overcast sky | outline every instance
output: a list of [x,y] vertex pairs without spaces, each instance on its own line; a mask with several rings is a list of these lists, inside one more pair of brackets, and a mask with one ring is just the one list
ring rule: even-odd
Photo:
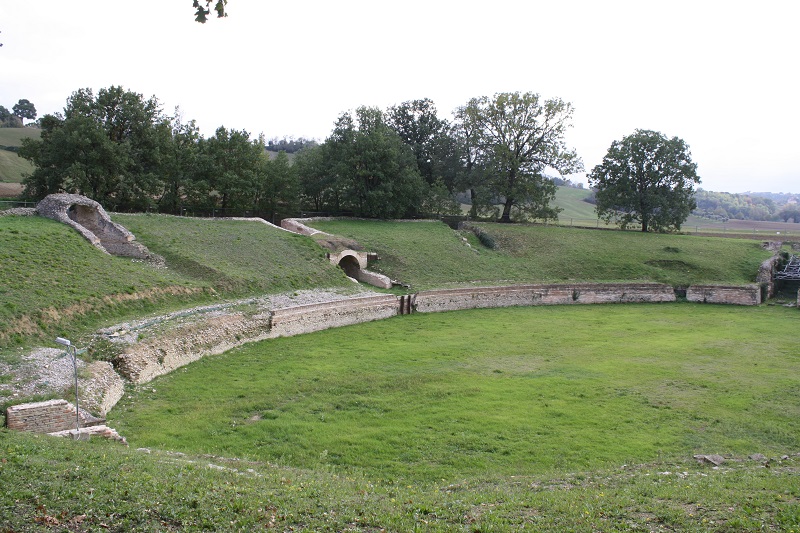
[[[385,1],[325,0],[228,0],[229,17],[196,24],[190,0],[0,0],[0,104],[9,109],[22,97],[34,102],[39,115],[63,110],[67,97],[76,89],[119,85],[148,97],[155,94],[168,114],[178,105],[185,119],[195,119],[206,137],[220,125],[270,137],[301,136],[325,140],[339,114],[362,105],[386,107],[417,98],[432,98],[442,118],[451,119],[453,110],[473,97],[512,91],[531,92],[572,102],[576,113],[567,140],[583,159],[587,172],[600,163],[611,143],[641,127],[683,138],[689,145],[705,190],[734,192],[757,191],[800,192],[800,1],[564,1],[494,0],[489,2],[426,0]],[[585,173],[572,178],[585,182]]]

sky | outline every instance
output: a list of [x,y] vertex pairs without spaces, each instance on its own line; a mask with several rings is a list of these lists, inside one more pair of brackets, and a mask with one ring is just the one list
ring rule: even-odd
[[573,103],[574,116],[566,141],[582,158],[586,171],[569,178],[586,183],[585,174],[601,161],[612,142],[643,128],[682,138],[689,146],[704,190],[731,192],[800,192],[800,2],[721,0],[620,1],[448,0],[363,1],[359,0],[229,0],[227,19],[212,18],[204,25],[194,21],[191,0],[0,0],[0,104],[9,109],[21,98],[33,101],[39,115],[63,111],[67,98],[77,89],[120,86],[148,97],[156,96],[169,115],[178,107],[184,120],[195,119],[203,135],[212,136],[219,125],[264,136],[326,139],[339,115],[363,105],[384,109],[413,99],[430,98],[444,120],[471,98],[503,92],[532,92]]

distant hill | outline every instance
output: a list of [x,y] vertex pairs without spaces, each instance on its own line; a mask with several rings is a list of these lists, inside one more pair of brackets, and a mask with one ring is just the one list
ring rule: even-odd
[[0,197],[10,197],[17,196],[21,191],[20,183],[25,175],[30,173],[34,170],[34,166],[26,160],[19,157],[15,151],[21,146],[23,138],[39,138],[40,130],[36,128],[0,128]]

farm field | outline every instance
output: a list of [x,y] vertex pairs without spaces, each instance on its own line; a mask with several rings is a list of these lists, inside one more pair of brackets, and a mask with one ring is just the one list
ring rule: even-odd
[[[595,230],[552,226],[475,223],[494,243],[494,250],[484,246],[471,231],[456,233],[444,224],[432,222],[343,221],[315,221],[310,224],[316,229],[353,239],[369,251],[378,252],[379,260],[369,267],[419,289],[458,285],[580,281],[588,282],[647,281],[682,286],[698,283],[746,284],[754,282],[760,263],[772,255],[755,241],[682,235]],[[460,237],[467,238],[468,247]]]
[[[16,152],[0,149],[0,198],[4,197],[17,196],[21,191],[19,186],[25,174],[31,173],[35,168],[30,162],[19,157]],[[34,128],[0,128],[0,146],[17,147],[21,146],[22,138],[38,138],[41,130]]]
[[[11,526],[58,521],[119,530],[235,530],[265,528],[323,531],[504,531],[521,528],[539,531],[790,531],[800,527],[798,360],[791,331],[797,310],[774,307],[747,308],[684,304],[501,309],[411,316],[252,345],[200,361],[134,391],[112,414],[112,423],[130,438],[130,450],[108,443],[45,442],[43,438],[0,432],[4,460],[0,474],[28,479],[0,495],[0,509]],[[693,454],[723,454],[727,459],[719,468],[696,463]],[[756,452],[770,458],[769,467],[747,457]]]

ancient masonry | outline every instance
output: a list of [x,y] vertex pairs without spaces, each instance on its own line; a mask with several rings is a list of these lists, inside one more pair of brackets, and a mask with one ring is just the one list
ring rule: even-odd
[[[232,312],[219,316],[202,317],[173,329],[159,337],[146,339],[130,346],[114,361],[115,367],[106,362],[94,362],[90,368],[91,377],[81,391],[81,404],[104,416],[123,395],[125,382],[142,384],[207,355],[218,354],[245,343],[283,336],[288,336],[418,312],[432,312],[491,307],[649,302],[674,302],[677,290],[662,284],[576,284],[539,284],[435,290],[400,296],[380,294],[277,309],[263,309],[254,314]],[[133,236],[122,227],[111,222],[98,203],[76,195],[50,195],[38,205],[40,214],[70,224],[95,245],[103,249],[136,257],[148,256],[147,249],[133,242]],[[75,427],[75,407],[62,399],[9,407],[6,420],[9,428],[56,434],[66,434]],[[686,299],[694,302],[752,305],[760,305],[762,284],[741,287],[719,286],[691,286],[686,289]],[[81,425],[90,428],[81,431],[122,439],[88,413],[81,413]],[[330,256],[332,262],[339,264],[348,257],[357,262],[359,271],[378,276],[363,269],[369,254],[355,250],[344,250]],[[296,220],[282,221],[283,228],[306,234],[317,232]],[[758,281],[766,280],[774,268],[775,262],[764,262]],[[392,285],[387,277],[383,282]]]
[[48,218],[61,222],[72,227],[97,248],[109,254],[157,262],[162,259],[149,251],[146,247],[136,242],[134,235],[122,226],[112,221],[106,212],[99,203],[84,196],[71,194],[50,194],[38,203],[36,209],[39,215]]

